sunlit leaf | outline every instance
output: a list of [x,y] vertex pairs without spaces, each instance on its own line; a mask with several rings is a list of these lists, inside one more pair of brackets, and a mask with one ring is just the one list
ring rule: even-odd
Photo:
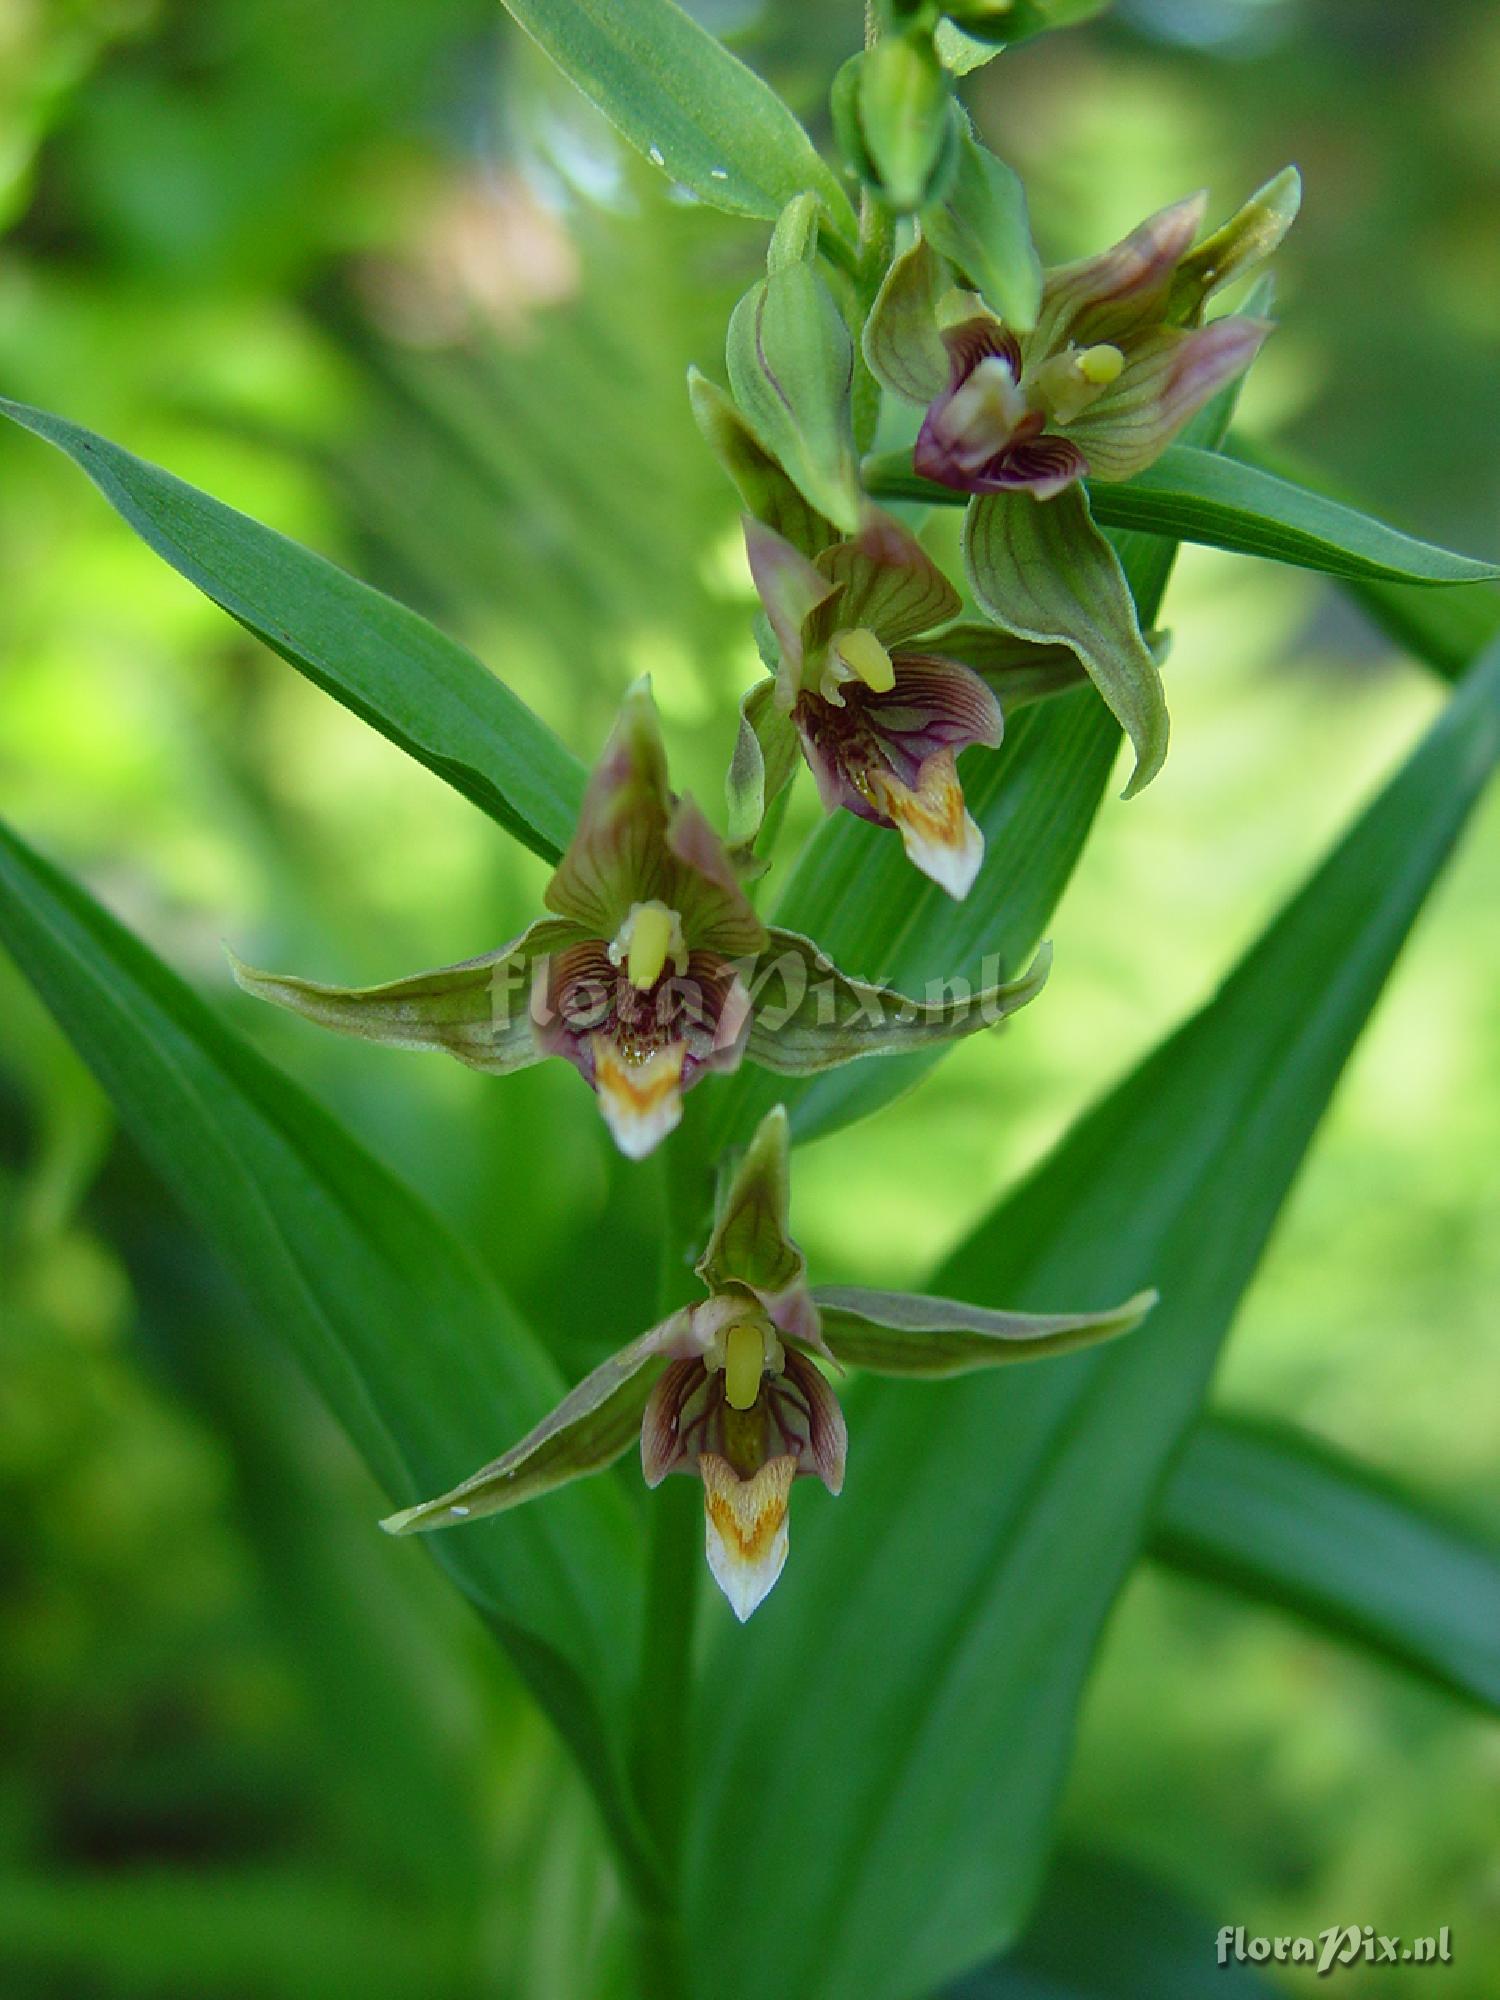
[[837,179],[779,95],[671,0],[504,0],[508,11],[635,148],[681,185],[715,208],[773,221],[788,201],[807,190],[815,192],[832,222],[852,237],[853,213]]
[[155,553],[312,681],[450,784],[542,857],[555,860],[570,836],[582,792],[583,768],[546,726],[478,660],[420,616],[303,547],[82,427],[57,417],[0,398],[0,412],[68,453]]
[[[832,2000],[906,2000],[1006,1945],[1022,1923],[1064,1771],[1079,1698],[1105,1615],[1143,1543],[1159,1481],[1198,1409],[1221,1342],[1341,1071],[1411,926],[1500,754],[1500,650],[1478,665],[1427,739],[1204,1008],[1081,1122],[1050,1157],[934,1275],[936,1292],[1038,1311],[1158,1285],[1162,1301],[1140,1332],[1091,1353],[923,1389],[862,1378],[847,1397],[850,1443],[847,1501],[803,1510],[797,1556],[765,1618],[706,1662],[713,1697],[696,1740],[702,1778],[688,1844],[688,1928],[701,1981],[725,2000],[767,2000],[799,1988]],[[797,1773],[797,1839],[785,1841],[785,1771]],[[910,1864],[924,1852],[945,1857],[936,1876]]]
[[[259,1056],[85,893],[0,827],[0,941],[13,955],[110,1096],[137,1144],[239,1282],[264,1325],[305,1370],[393,1500],[408,1503],[447,1486],[553,1405],[562,1389],[556,1369],[474,1260],[403,1184],[370,1157],[323,1109]],[[444,1539],[443,1560],[504,1641],[547,1710],[569,1737],[627,1846],[632,1826],[620,1793],[610,1731],[625,1700],[639,1609],[639,1540],[621,1491],[596,1480],[495,1528]]]
[[[1087,481],[1094,518],[1107,527],[1140,531],[1262,557],[1348,579],[1404,585],[1470,584],[1500,579],[1500,566],[1454,553],[1405,534],[1342,503],[1227,454],[1180,443],[1169,447],[1155,464],[1125,482]],[[908,453],[893,453],[866,460],[863,472],[870,491],[878,496],[965,505],[969,496],[914,474]]]
[[1346,577],[1401,583],[1453,584],[1500,579],[1500,566],[1455,554],[1405,534],[1336,501],[1226,455],[1179,444],[1170,448],[1158,462],[1124,483],[1090,482],[1090,494],[1096,517],[1107,525],[1148,531]]

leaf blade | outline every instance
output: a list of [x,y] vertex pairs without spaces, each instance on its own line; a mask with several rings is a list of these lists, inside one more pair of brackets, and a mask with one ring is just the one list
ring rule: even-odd
[[1149,532],[1270,559],[1348,579],[1427,585],[1474,583],[1500,579],[1500,567],[1450,552],[1406,534],[1337,501],[1228,454],[1207,452],[1190,444],[1172,445],[1156,463],[1124,483],[1088,482],[1095,517],[1107,525]]
[[1389,1659],[1492,1713],[1500,1710],[1500,1548],[1382,1475],[1292,1425],[1211,1412],[1193,1430],[1157,1504],[1149,1543],[1154,1557],[1188,1574],[1226,1585]]
[[728,212],[774,221],[788,201],[808,189],[816,192],[835,227],[852,240],[854,219],[842,187],[790,110],[766,83],[671,0],[504,0],[509,13],[640,154],[706,202]]
[[[421,1202],[344,1132],[335,1120],[215,1017],[198,997],[86,894],[0,823],[0,944],[10,952],[111,1097],[138,1146],[247,1292],[269,1333],[285,1343],[388,1491],[402,1500],[440,1489],[557,1398],[557,1371],[476,1263]],[[495,1530],[447,1540],[443,1561],[492,1626],[580,1757],[628,1859],[649,1876],[617,1767],[632,1629],[638,1615],[639,1535],[621,1492],[595,1481]]]
[[[703,1774],[687,1915],[696,1949],[710,1949],[724,2000],[761,2000],[799,1980],[830,2000],[899,2000],[1005,1945],[1025,1911],[1065,1764],[1073,1716],[1104,1615],[1139,1548],[1160,1475],[1201,1400],[1217,1349],[1340,1072],[1410,928],[1500,753],[1500,648],[1476,669],[1421,747],[1208,1004],[1112,1093],[936,1274],[934,1289],[989,1304],[1045,1309],[1059,1296],[1106,1299],[1155,1281],[1164,1300],[1137,1336],[1040,1367],[911,1391],[867,1379],[849,1396],[851,1506],[804,1510],[774,1613],[742,1637],[734,1663],[710,1658],[714,1721],[699,1743]],[[766,1786],[764,1746],[775,1734],[777,1771],[798,1771],[798,1849],[819,1854],[815,1872],[782,1857],[780,1786]],[[790,1968],[761,1921],[772,1906],[788,1950],[822,1937],[823,1955]],[[909,1855],[933,1850],[951,1858],[939,1885],[912,1877]],[[870,1674],[867,1634],[880,1634],[880,1673]],[[758,1958],[740,1949],[756,1925]]]
[[415,613],[312,552],[83,427],[43,411],[0,399],[0,413],[70,456],[153,551],[307,678],[440,777],[544,859],[555,860],[569,839],[582,793],[583,768],[546,726],[472,655]]

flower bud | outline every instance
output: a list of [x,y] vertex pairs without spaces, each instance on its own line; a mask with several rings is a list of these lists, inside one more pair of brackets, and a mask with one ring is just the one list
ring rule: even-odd
[[741,299],[731,319],[725,356],[734,397],[758,438],[814,508],[847,532],[858,526],[862,499],[851,427],[852,340],[842,316],[816,265],[816,227],[803,227],[803,209],[812,198],[800,196],[784,213],[773,238],[768,274]]
[[905,214],[936,197],[935,186],[950,142],[948,80],[929,35],[917,32],[884,37],[866,53],[859,72],[857,109],[864,143],[884,198],[892,209]]

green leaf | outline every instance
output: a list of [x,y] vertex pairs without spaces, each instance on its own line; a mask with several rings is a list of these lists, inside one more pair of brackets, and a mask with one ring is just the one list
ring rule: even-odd
[[1195,1428],[1157,1504],[1149,1546],[1158,1559],[1280,1608],[1292,1609],[1317,1625],[1417,1672],[1492,1712],[1500,1712],[1500,1548],[1398,1484],[1290,1425],[1212,1414]]
[[1203,1913],[1162,1882],[1113,1857],[1065,1851],[1053,1864],[1025,1937],[1012,1953],[965,1976],[944,1990],[942,2000],[1144,2000],[1205,2000],[1205,1994],[1229,1996],[1229,2000],[1273,2000],[1283,1990],[1266,1982],[1252,1965],[1229,1961],[1221,1968],[1213,1955],[1218,1919]]
[[1227,455],[1178,444],[1169,448],[1158,462],[1124,483],[1090,482],[1089,491],[1096,518],[1105,525],[1143,530],[1277,561],[1342,577],[1411,584],[1472,583],[1500,578],[1500,567],[1449,552],[1404,534],[1350,507]]
[[[412,1193],[359,1147],[331,1116],[242,1041],[144,947],[73,884],[0,826],[0,937],[104,1087],[138,1146],[241,1284],[269,1335],[288,1347],[393,1499],[408,1501],[444,1487],[555,1402],[561,1386],[556,1370],[477,1264]],[[445,1540],[442,1559],[506,1644],[533,1689],[575,1748],[628,1852],[634,1836],[616,1774],[612,1732],[623,1717],[639,1609],[640,1543],[622,1491],[594,1481],[496,1528]]]
[[[1104,526],[1145,532],[1266,558],[1348,580],[1402,586],[1464,585],[1500,579],[1500,567],[1457,554],[1407,535],[1333,499],[1232,456],[1181,443],[1169,447],[1154,465],[1125,482],[1087,481],[1093,517]],[[967,505],[969,496],[913,473],[909,453],[886,453],[865,460],[862,475],[872,496],[943,505]],[[1482,627],[1477,622],[1469,627],[1466,660],[1473,658]]]
[[982,609],[1007,632],[1042,645],[1065,644],[1077,655],[1134,746],[1137,761],[1124,796],[1136,794],[1159,772],[1167,752],[1169,728],[1166,700],[1157,663],[1145,641],[1129,584],[1116,553],[1091,519],[1088,500],[1076,484],[1043,503],[1027,492],[979,495],[971,505],[965,522],[965,560],[971,584]]
[[[1385,633],[1446,679],[1457,679],[1500,631],[1500,591],[1463,586],[1449,587],[1345,579],[1346,591]],[[1237,460],[1287,480],[1317,488],[1321,482],[1285,451],[1237,436],[1226,447]]]
[[921,219],[923,234],[932,247],[967,276],[993,311],[1013,329],[1023,333],[1035,325],[1042,295],[1042,268],[1032,240],[1024,190],[1015,172],[975,139],[964,119],[953,181],[944,199],[925,207]]
[[[1016,1934],[1034,1889],[1085,1679],[1106,1613],[1139,1552],[1162,1476],[1199,1408],[1218,1350],[1333,1089],[1410,928],[1500,754],[1500,649],[1477,667],[1430,735],[1207,1005],[1092,1112],[936,1273],[933,1289],[982,1303],[1047,1310],[1061,1300],[1103,1303],[1151,1281],[1163,1300],[1138,1335],[1041,1366],[916,1388],[862,1377],[848,1395],[848,1501],[801,1509],[795,1554],[767,1616],[708,1657],[687,1895],[688,1932],[701,1986],[726,2000],[767,2000],[800,1989],[833,2000],[906,2000],[1001,1948]],[[795,1840],[787,1837],[786,1772],[796,1773]],[[925,1852],[945,1856],[937,1878],[910,1865]]]
[[442,778],[545,859],[556,859],[570,836],[583,789],[583,769],[545,725],[472,655],[413,612],[315,554],[82,427],[43,412],[0,399],[0,413],[57,446],[77,463],[131,527],[167,563],[312,681]]
[[717,209],[773,221],[790,199],[811,189],[831,222],[852,242],[856,225],[844,190],[791,111],[771,88],[671,0],[504,0],[508,11],[634,147],[678,183]]

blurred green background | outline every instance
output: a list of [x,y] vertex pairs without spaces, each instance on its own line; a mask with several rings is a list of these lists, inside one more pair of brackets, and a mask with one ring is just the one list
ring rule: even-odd
[[[652,672],[681,776],[716,805],[736,694],[755,666],[731,497],[693,432],[681,385],[690,359],[718,371],[724,317],[758,261],[761,231],[673,200],[484,0],[0,0],[0,391],[73,416],[357,569],[462,635],[586,756],[628,678]],[[380,1498],[113,1128],[105,1104],[6,962],[0,962],[0,1993],[8,2000],[310,2000],[358,1993],[561,2000],[626,1991],[615,1888],[588,1809],[547,1731],[421,1550],[374,1533]],[[607,1150],[588,1094],[560,1064],[496,1086],[450,1065],[343,1045],[239,998],[219,949],[349,982],[483,951],[527,921],[544,874],[477,813],[267,654],[148,554],[61,459],[10,433],[0,443],[0,811],[62,860],[459,1223],[572,1371],[616,1344],[650,1315],[649,1199]],[[969,87],[989,141],[1026,171],[1045,255],[1076,255],[1205,182],[1221,214],[1289,158],[1305,171],[1308,204],[1279,265],[1281,331],[1252,378],[1243,419],[1407,527],[1492,556],[1500,527],[1500,13],[1485,0],[1120,0],[1112,17],[1006,55]],[[794,1223],[822,1278],[913,1284],[1101,1087],[1199,1000],[1439,703],[1439,691],[1317,578],[1190,550],[1170,598],[1174,757],[1128,810],[1111,801],[1057,922],[1050,994],[1002,1037],[964,1045],[912,1098],[801,1155]],[[1112,1621],[1085,1715],[1063,1831],[1175,1880],[1216,1927],[1295,1933],[1352,1921],[1410,1934],[1452,1927],[1451,1968],[1342,1973],[1343,1993],[1491,1995],[1500,1954],[1500,1729],[1286,1621],[1144,1568]],[[1293,1417],[1498,1531],[1500,1209],[1500,810],[1492,804],[1435,904],[1346,1082],[1219,1377],[1223,1402]],[[702,0],[697,12],[771,74],[815,126],[830,73],[858,36],[856,6]]]

